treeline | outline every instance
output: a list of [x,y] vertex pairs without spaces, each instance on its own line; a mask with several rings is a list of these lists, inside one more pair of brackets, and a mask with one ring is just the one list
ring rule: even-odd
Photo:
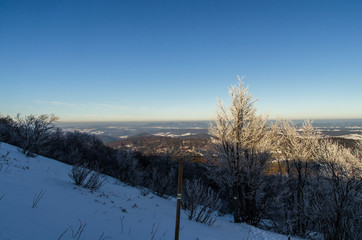
[[[232,104],[227,110],[221,103],[217,118],[209,129],[212,138],[213,150],[204,154],[209,161],[205,164],[185,162],[182,207],[190,219],[212,225],[216,219],[215,211],[220,214],[232,213],[235,222],[243,222],[290,235],[296,235],[310,238],[339,239],[361,239],[362,193],[362,171],[361,148],[348,149],[322,136],[307,121],[300,129],[288,121],[279,121],[271,126],[267,125],[267,118],[257,115],[253,106],[254,102],[241,82],[231,90]],[[162,155],[145,155],[139,152],[116,150],[104,145],[97,136],[78,132],[64,132],[55,125],[57,119],[54,115],[27,116],[23,117],[19,115],[15,118],[0,116],[0,140],[19,147],[26,156],[32,157],[38,154],[59,160],[77,167],[85,167],[114,177],[132,186],[138,187],[143,195],[152,192],[160,196],[176,196],[177,178],[178,159],[169,154]],[[272,165],[274,171],[269,171]]]
[[[160,155],[146,155],[140,152],[117,150],[107,146],[102,142],[98,136],[86,133],[82,133],[77,131],[71,132],[65,132],[56,126],[55,122],[59,119],[53,115],[35,115],[23,116],[19,115],[13,119],[9,116],[0,116],[0,141],[14,145],[20,148],[22,153],[28,157],[32,157],[40,155],[55,159],[62,162],[76,166],[85,166],[88,168],[116,178],[132,186],[142,187],[144,194],[152,192],[160,196],[176,196],[177,180],[178,158],[170,154]],[[196,176],[201,176],[205,167],[196,163],[186,162],[184,166],[184,177],[191,180]]]

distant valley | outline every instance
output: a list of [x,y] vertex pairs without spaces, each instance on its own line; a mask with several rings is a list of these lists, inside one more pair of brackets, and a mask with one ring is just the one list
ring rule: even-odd
[[[147,155],[153,155],[168,154],[175,157],[184,156],[188,156],[191,161],[203,161],[204,155],[210,148],[210,139],[208,133],[209,121],[190,121],[188,122],[125,122],[81,123],[60,123],[59,125],[65,131],[78,131],[98,135],[104,143],[112,148],[137,151]],[[362,140],[362,119],[354,119],[350,120],[313,120],[313,126],[323,134],[334,138],[344,145],[348,147],[354,146],[358,140]],[[301,125],[303,121],[295,121],[296,125]]]
[[137,136],[140,135],[146,134],[163,137],[181,138],[185,137],[190,138],[208,137],[208,130],[209,122],[205,121],[191,121],[189,122],[113,122],[85,123],[80,122],[72,123],[59,123],[58,125],[65,131],[76,131],[89,133],[97,135],[106,143]]
[[[68,123],[62,122],[57,124],[65,131],[76,131],[90,133],[100,136],[105,143],[136,136],[142,134],[148,134],[158,136],[177,138],[201,138],[208,137],[208,127],[211,122],[207,121],[181,121],[179,122],[88,122],[76,122]],[[341,137],[349,139],[362,140],[362,119],[355,119],[335,120],[314,120],[313,125],[316,129],[320,130],[323,134],[336,137]],[[294,120],[295,124],[301,125],[303,121],[301,120]],[[273,123],[272,119],[269,123]]]

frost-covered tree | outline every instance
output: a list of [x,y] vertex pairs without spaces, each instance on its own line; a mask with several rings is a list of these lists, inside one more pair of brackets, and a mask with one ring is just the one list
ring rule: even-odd
[[229,197],[229,202],[233,209],[235,222],[245,222],[255,225],[260,221],[263,201],[262,196],[263,172],[270,158],[269,149],[271,139],[267,127],[267,118],[256,114],[255,101],[249,93],[248,88],[244,86],[242,79],[238,77],[239,82],[230,89],[229,94],[231,98],[231,104],[227,109],[219,99],[218,109],[216,118],[210,126],[209,130],[214,148],[214,156],[209,161],[212,167],[210,169],[210,176],[226,193]]
[[329,139],[322,139],[320,143],[318,154],[318,158],[320,166],[320,172],[313,199],[313,208],[317,215],[316,220],[318,224],[320,232],[323,233],[325,239],[336,240],[361,239],[362,233],[362,222],[361,218],[362,214],[362,159],[358,152],[353,152],[349,149],[343,147],[333,142]]
[[318,145],[319,134],[308,121],[304,122],[299,130],[290,120],[277,121],[273,126],[274,138],[274,158],[278,161],[279,172],[281,176],[280,181],[280,191],[279,196],[281,204],[281,208],[283,217],[281,224],[285,229],[282,230],[289,234],[305,235],[310,226],[311,221],[308,210],[308,204],[309,200],[308,196],[310,177],[315,174],[312,172],[316,163],[315,161]]
[[322,233],[325,239],[337,240],[346,239],[358,239],[361,234],[361,224],[362,188],[361,181],[362,163],[359,155],[323,136],[316,131],[309,122],[305,122],[299,129],[290,121],[278,121],[273,127],[275,135],[273,154],[278,163],[280,176],[279,181],[280,190],[276,202],[281,206],[279,219],[277,225],[280,230],[289,234],[305,236],[312,231]]

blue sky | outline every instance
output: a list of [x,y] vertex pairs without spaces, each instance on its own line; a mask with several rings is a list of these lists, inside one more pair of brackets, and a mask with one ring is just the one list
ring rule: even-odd
[[282,1],[170,1],[0,1],[0,111],[2,115],[55,113],[63,121],[211,120],[216,110],[216,96],[227,102],[229,87],[237,82],[236,75],[245,76],[245,81],[254,97],[259,99],[256,104],[259,113],[268,113],[271,118],[362,118],[362,1],[298,1],[294,0]]

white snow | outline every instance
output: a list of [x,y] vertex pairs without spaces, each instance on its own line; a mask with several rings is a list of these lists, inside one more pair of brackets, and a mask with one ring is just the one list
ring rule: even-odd
[[349,126],[345,128],[349,129],[362,129],[362,127],[358,126]]
[[[88,240],[108,239],[119,240],[133,239],[137,240],[162,239],[168,240],[174,238],[176,202],[174,198],[166,199],[150,194],[143,196],[137,188],[133,188],[118,182],[114,178],[106,177],[106,184],[95,192],[74,185],[68,175],[71,166],[43,157],[27,158],[13,146],[0,142],[0,240],[26,240],[77,239],[80,234],[76,235],[78,228],[84,226],[79,239]],[[180,240],[214,240],[221,239],[225,240],[242,239],[288,239],[285,236],[263,230],[244,224],[236,224],[231,222],[231,216],[219,217],[213,227],[188,220],[186,216],[182,211],[181,216],[181,225]],[[41,191],[45,192],[36,207],[32,207],[36,197]]]
[[340,137],[348,139],[358,140],[362,140],[362,135],[360,134],[350,134],[346,135],[338,136]]
[[93,131],[89,133],[93,134],[98,135],[104,134],[104,131]]
[[172,137],[175,138],[173,137],[178,137],[189,136],[196,135],[196,133],[191,133],[177,134],[173,134],[170,132],[159,132],[161,133],[152,134],[156,136]]
[[97,128],[83,129],[78,129],[77,127],[76,131],[83,133],[89,133],[97,129]]

